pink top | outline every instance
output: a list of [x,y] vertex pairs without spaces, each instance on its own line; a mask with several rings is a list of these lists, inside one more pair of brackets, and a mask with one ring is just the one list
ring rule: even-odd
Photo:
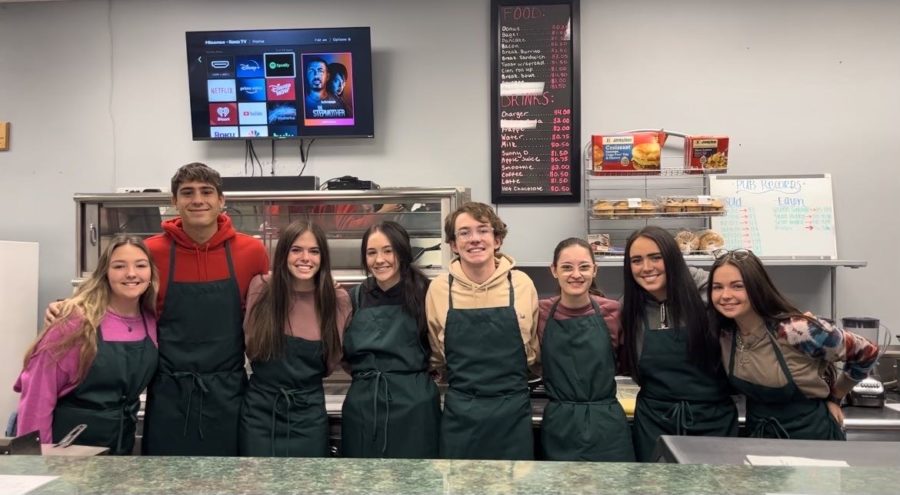
[[[292,291],[291,305],[289,309],[289,321],[284,327],[284,333],[312,341],[321,341],[321,331],[315,308],[315,296],[313,291],[304,292],[298,291]],[[352,306],[348,292],[339,286],[336,290],[337,308],[337,328],[340,341],[342,342],[343,334],[352,313]],[[247,323],[251,310],[256,303],[265,284],[268,283],[269,275],[258,275],[251,280],[248,294],[244,325],[245,338],[249,338],[250,332]],[[335,371],[340,364],[342,356],[338,356],[333,362],[329,362],[326,376]]]
[[[57,325],[47,332],[39,344],[36,351],[18,378],[14,386],[14,391],[22,393],[18,407],[17,434],[22,434],[38,430],[42,443],[51,443],[53,414],[58,399],[73,391],[78,385],[79,346],[74,346],[59,356],[49,350],[50,345],[58,342],[78,329],[82,322],[81,316],[70,316],[67,320]],[[143,340],[145,336],[141,316],[125,317],[108,310],[100,324],[103,340],[110,342],[130,342]],[[146,314],[147,330],[152,341],[157,345],[157,335],[156,320],[152,315]]]

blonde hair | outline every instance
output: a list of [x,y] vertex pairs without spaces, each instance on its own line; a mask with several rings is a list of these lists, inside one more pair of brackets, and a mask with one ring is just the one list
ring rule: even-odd
[[83,379],[96,356],[97,348],[96,338],[100,323],[107,312],[110,300],[111,289],[108,278],[108,272],[113,252],[121,246],[132,245],[144,252],[150,262],[151,278],[148,289],[140,296],[139,303],[141,311],[156,316],[156,299],[159,283],[158,272],[147,247],[139,237],[120,235],[113,238],[98,260],[98,265],[90,277],[79,286],[73,296],[64,302],[57,318],[43,329],[25,353],[23,366],[26,367],[37,351],[42,341],[49,331],[65,324],[73,318],[82,318],[81,327],[46,348],[56,360],[73,347],[79,346],[78,379]]

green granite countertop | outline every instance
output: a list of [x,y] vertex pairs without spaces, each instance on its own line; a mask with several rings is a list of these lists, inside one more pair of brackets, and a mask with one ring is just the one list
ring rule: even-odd
[[852,494],[898,493],[900,489],[900,468],[799,468],[695,465],[481,461],[228,458],[152,457],[90,457],[80,458],[25,456],[0,457],[0,475],[53,475],[59,478],[31,492],[35,494],[314,494],[528,494],[688,494],[841,493]]

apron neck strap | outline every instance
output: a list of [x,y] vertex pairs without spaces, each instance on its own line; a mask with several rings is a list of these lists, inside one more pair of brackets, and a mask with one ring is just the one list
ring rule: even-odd
[[[174,278],[176,254],[176,243],[173,238],[170,248],[170,254],[167,286],[173,282]],[[229,273],[229,278],[235,278],[235,272],[230,249],[229,241],[225,241],[224,245],[226,256]]]
[[[509,306],[514,307],[515,300],[513,284],[511,279],[512,273],[511,271],[507,273],[509,300]],[[448,293],[449,309],[453,309],[452,288],[454,278],[452,274],[448,274],[448,284],[449,288]]]

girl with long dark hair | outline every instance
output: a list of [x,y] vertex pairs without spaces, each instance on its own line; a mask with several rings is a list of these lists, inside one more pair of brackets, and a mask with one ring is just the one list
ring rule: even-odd
[[331,273],[329,250],[325,233],[317,225],[304,221],[296,221],[287,226],[280,235],[269,276],[258,276],[251,281],[244,327],[246,343],[246,353],[252,368],[252,374],[242,408],[239,435],[240,453],[247,456],[324,457],[329,455],[328,436],[328,422],[325,406],[323,379],[339,366],[341,358],[341,341],[343,330],[351,312],[349,297],[346,291],[335,286]]
[[541,431],[543,457],[549,460],[634,462],[632,441],[624,411],[616,398],[616,360],[621,332],[618,302],[604,297],[596,287],[597,268],[590,245],[581,238],[568,238],[556,245],[550,270],[560,287],[560,295],[539,301],[538,336],[540,340],[544,383],[550,400],[544,411]]
[[344,336],[344,356],[352,375],[352,382],[342,408],[342,454],[347,457],[433,458],[438,457],[438,435],[440,420],[440,401],[438,389],[428,372],[429,349],[424,299],[430,281],[419,269],[412,265],[413,257],[408,233],[399,223],[384,221],[370,227],[364,234],[361,247],[361,261],[369,276],[364,282],[350,291],[355,314]]
[[[720,251],[709,275],[708,295],[711,321],[720,338],[722,359],[731,385],[747,397],[747,429],[750,436],[757,437],[821,440],[845,440],[840,402],[855,384],[866,377],[878,357],[878,347],[864,338],[802,313],[782,295],[772,282],[758,257],[748,250]],[[843,372],[838,376],[833,364],[837,361],[844,361]]]
[[633,429],[635,450],[638,461],[650,461],[659,435],[688,435],[735,436],[737,432],[737,413],[735,405],[728,392],[728,384],[722,369],[717,336],[711,331],[698,287],[706,280],[704,271],[692,275],[672,235],[664,229],[654,226],[647,226],[633,233],[626,243],[625,255],[622,323],[624,334],[625,351],[622,355],[627,370],[641,388],[637,398]]

